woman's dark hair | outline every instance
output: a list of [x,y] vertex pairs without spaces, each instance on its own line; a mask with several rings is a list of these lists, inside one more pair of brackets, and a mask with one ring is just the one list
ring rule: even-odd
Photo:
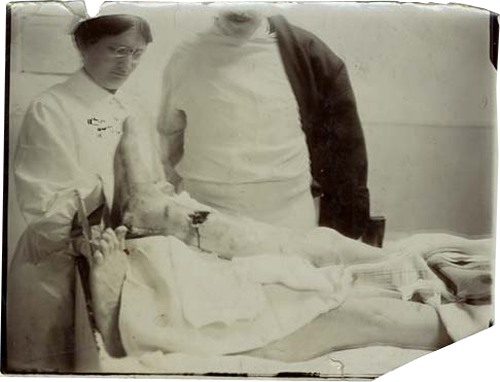
[[115,36],[125,32],[134,27],[139,31],[147,43],[149,43],[153,40],[149,24],[143,19],[137,16],[117,14],[118,15],[106,15],[82,21],[75,29],[73,33],[76,44],[79,49],[87,47],[96,43],[101,39],[110,36]]

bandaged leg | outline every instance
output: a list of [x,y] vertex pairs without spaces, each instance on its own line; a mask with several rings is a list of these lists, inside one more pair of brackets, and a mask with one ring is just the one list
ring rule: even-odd
[[124,351],[121,344],[118,326],[118,319],[121,290],[128,266],[127,257],[124,251],[125,247],[125,235],[127,231],[125,227],[117,227],[116,232],[111,229],[106,229],[97,245],[98,248],[90,261],[90,282],[94,315],[97,327],[102,336],[109,354],[113,356],[124,356]]
[[[241,216],[223,214],[198,203],[185,194],[148,199],[143,196],[134,199],[142,202],[132,204],[125,214],[124,223],[137,233],[172,235],[189,245],[197,247],[203,251],[215,253],[227,259],[260,254],[275,254],[289,256],[300,256],[310,261],[317,266],[323,266],[341,263],[346,265],[359,263],[376,262],[386,259],[388,255],[384,250],[347,238],[334,230],[324,227],[315,228],[306,232],[296,232],[289,229],[277,227]],[[200,215],[204,216],[201,222],[196,222],[196,218]]]
[[309,324],[290,335],[265,347],[244,354],[253,356],[289,362],[295,362],[311,359],[338,350],[362,347],[372,345],[384,345],[435,350],[452,343],[434,308],[427,305],[416,303],[384,298],[374,298],[372,299],[349,299],[340,307],[318,317]]
[[172,235],[189,245],[195,246],[207,252],[213,252],[226,258],[266,253],[301,256],[320,266],[336,263],[353,263],[377,261],[384,257],[384,251],[347,238],[332,229],[318,228],[305,233],[277,227],[250,219],[243,216],[223,214],[192,199],[186,193],[174,195],[169,187],[166,193],[163,186],[144,164],[140,155],[138,127],[137,122],[128,118],[123,127],[123,135],[116,156],[115,161],[120,169],[117,173],[123,176],[117,182],[117,189],[122,189],[117,198],[117,208],[122,214],[121,223],[127,226],[131,232],[140,235]]
[[[141,138],[137,124],[134,120],[128,118],[124,125],[122,138],[117,154],[116,162],[122,166],[123,180],[117,184],[122,190],[118,208],[122,213],[122,223],[128,226],[130,230],[140,235],[172,235],[189,245],[196,246],[207,252],[212,252],[227,258],[267,253],[300,256],[307,259],[317,266],[324,266],[334,263],[353,264],[379,262],[387,259],[391,251],[375,248],[348,238],[331,229],[322,227],[313,229],[307,232],[295,232],[291,230],[276,227],[241,216],[224,214],[197,202],[185,194],[175,195],[166,182],[161,183],[142,162],[138,143]],[[413,246],[411,250],[428,254],[429,250],[440,251],[455,247],[457,243],[456,237],[449,235],[419,235],[414,240],[420,241],[420,247]],[[459,245],[474,251],[478,243],[464,239]],[[404,254],[407,245],[394,250]]]

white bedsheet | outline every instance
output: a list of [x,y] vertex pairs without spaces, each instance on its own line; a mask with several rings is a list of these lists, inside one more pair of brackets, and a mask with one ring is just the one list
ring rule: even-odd
[[218,355],[238,353],[262,347],[288,335],[310,322],[316,317],[339,306],[344,300],[349,290],[350,274],[341,272],[338,267],[317,268],[305,267],[302,259],[269,257],[268,268],[261,266],[266,259],[259,256],[235,263],[197,253],[173,237],[156,237],[138,240],[135,244],[129,243],[129,259],[130,267],[122,288],[119,323],[122,342],[127,354],[136,355],[153,350],[173,351],[199,355]]
[[338,351],[305,362],[288,363],[245,356],[214,356],[210,357],[196,356],[179,353],[165,354],[159,351],[146,353],[136,357],[127,357],[119,359],[109,357],[105,352],[101,353],[100,362],[101,372],[108,373],[141,373],[171,375],[203,375],[207,374],[232,375],[242,375],[268,377],[276,376],[281,373],[288,373],[327,378],[374,378],[387,373],[431,352],[430,351],[415,349],[405,349],[388,346],[369,346],[361,348]]
[[[290,333],[309,322],[320,314],[338,306],[345,296],[341,293],[334,293],[327,297],[320,292],[325,286],[324,281],[310,280],[322,275],[314,274],[315,269],[306,270],[290,280],[283,279],[278,264],[270,272],[266,267],[262,268],[262,259],[256,259],[256,263],[245,271],[239,270],[224,281],[224,272],[213,268],[212,259],[198,267],[190,268],[191,256],[197,256],[187,252],[188,248],[175,239],[163,238],[149,239],[139,246],[144,252],[131,257],[133,272],[129,272],[123,289],[120,320],[120,331],[127,354],[138,356],[130,360],[136,367],[147,367],[149,371],[173,374],[196,373],[248,373],[256,375],[273,375],[279,372],[313,372],[336,376],[375,376],[386,372],[426,353],[419,350],[405,350],[392,347],[371,347],[335,352],[333,358],[341,361],[342,368],[337,370],[339,364],[331,361],[332,354],[309,362],[294,364],[286,364],[239,356],[222,356],[263,346]],[[449,333],[455,341],[486,328],[492,313],[490,305],[472,308],[458,304],[447,304],[437,308]],[[211,307],[214,300],[221,311],[219,318],[209,315],[199,322],[190,322],[186,317],[186,311],[191,309],[191,321]],[[229,309],[238,293],[246,294],[252,290],[256,298],[248,308],[237,304],[235,309]],[[188,289],[181,294],[178,289],[180,285],[195,285],[198,291]],[[224,295],[224,291],[230,284],[236,287],[233,293]],[[200,298],[200,287],[205,300],[196,308],[196,298]],[[252,286],[252,280],[262,284],[260,292]],[[215,272],[219,272],[214,286],[209,283]],[[195,283],[189,283],[183,277],[195,278]],[[350,362],[354,368],[352,374],[346,367]],[[339,283],[337,292],[347,291]],[[262,292],[265,300],[263,309],[260,293]],[[157,350],[176,353],[166,355]],[[422,249],[421,243],[411,248]],[[307,289],[299,291],[293,289],[294,284],[299,289]],[[181,295],[189,302],[181,301]]]

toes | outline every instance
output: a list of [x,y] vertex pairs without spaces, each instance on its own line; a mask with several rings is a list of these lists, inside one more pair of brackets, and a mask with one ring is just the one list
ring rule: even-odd
[[105,257],[109,255],[111,250],[110,246],[106,240],[102,239],[99,243],[99,247],[98,251]]
[[125,248],[125,237],[128,230],[127,229],[125,226],[121,226],[116,229],[116,236],[118,243],[118,247],[120,250],[124,250]]
[[100,262],[102,261],[114,251],[118,250],[122,252],[125,248],[125,237],[127,232],[127,228],[123,226],[119,226],[115,232],[112,228],[107,228],[103,233],[97,245],[98,248],[94,255],[94,260]]
[[102,239],[106,241],[111,250],[116,248],[117,246],[118,248],[118,240],[116,236],[114,231],[110,228],[107,228],[104,232],[102,236]]
[[96,265],[102,264],[104,261],[104,257],[101,251],[99,250],[97,250],[94,254],[93,261],[94,261]]

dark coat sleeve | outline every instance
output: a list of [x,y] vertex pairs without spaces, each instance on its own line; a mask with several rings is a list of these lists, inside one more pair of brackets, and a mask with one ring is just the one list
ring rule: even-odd
[[370,210],[369,193],[367,186],[367,154],[364,136],[357,110],[355,98],[345,64],[320,40],[315,38],[310,41],[309,48],[310,61],[318,91],[318,106],[311,124],[310,134],[312,171],[314,179],[320,183],[322,192],[320,212],[320,225],[331,227],[345,235],[354,238],[358,238],[363,234],[369,219]]

